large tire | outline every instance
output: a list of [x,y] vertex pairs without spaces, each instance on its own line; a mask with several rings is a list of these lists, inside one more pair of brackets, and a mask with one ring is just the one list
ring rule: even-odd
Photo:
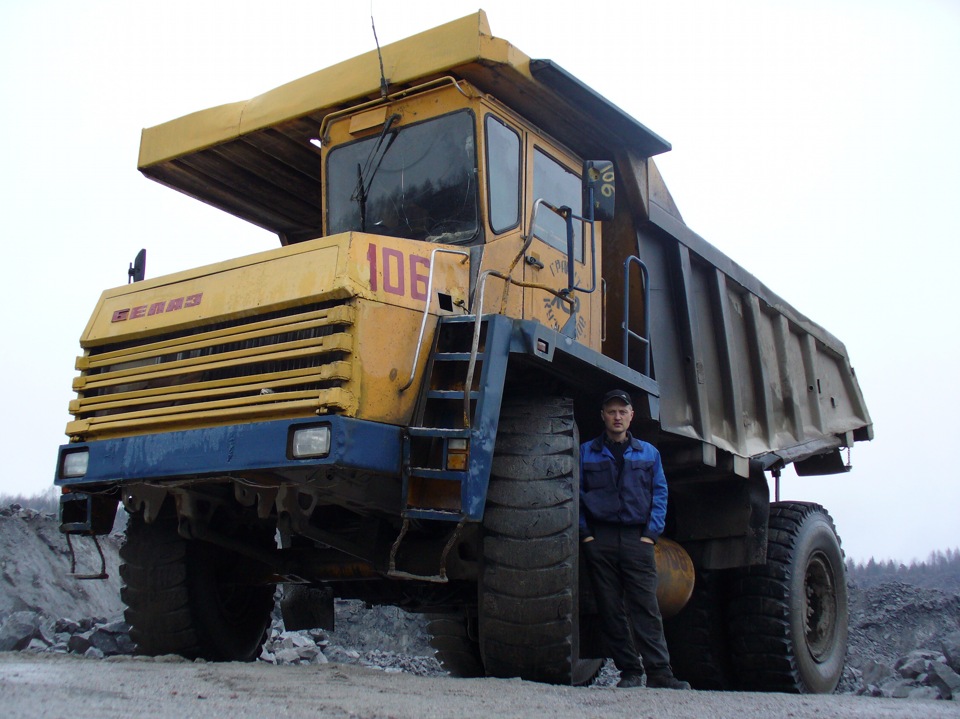
[[445,670],[455,677],[462,678],[473,678],[486,676],[479,648],[479,643],[476,634],[476,620],[469,618],[465,612],[429,615],[427,630],[431,637],[430,644],[435,650],[437,659]]
[[785,502],[771,505],[767,564],[735,572],[728,612],[733,658],[739,689],[801,693],[829,693],[835,689],[841,677],[846,656],[848,611],[843,553],[832,519],[819,504]]
[[579,655],[579,544],[578,539],[579,471],[578,437],[571,400],[557,397],[504,399],[483,524],[483,545],[478,607],[480,651],[488,676],[512,677],[557,684],[588,684],[597,674],[603,660],[582,660]]
[[693,593],[686,606],[676,616],[664,620],[664,630],[669,649],[671,664],[676,676],[689,682],[694,689],[711,690],[726,690],[732,688],[732,672],[724,609],[725,601],[724,572],[701,570],[697,572]]
[[125,616],[138,652],[147,655],[177,654],[191,659],[202,658],[213,661],[252,661],[258,657],[269,626],[274,603],[272,586],[238,584],[225,579],[226,574],[240,559],[236,556],[211,544],[183,539],[177,532],[177,521],[168,517],[147,525],[141,515],[132,515],[127,524],[125,544],[120,549],[122,586],[121,597],[126,605]]

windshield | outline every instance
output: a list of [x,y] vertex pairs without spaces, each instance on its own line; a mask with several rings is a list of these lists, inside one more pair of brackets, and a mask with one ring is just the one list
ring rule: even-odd
[[348,231],[357,231],[444,243],[466,243],[478,235],[479,222],[474,120],[471,113],[462,111],[403,128],[392,128],[394,118],[389,119],[380,134],[330,151],[327,168],[328,229],[330,234]]

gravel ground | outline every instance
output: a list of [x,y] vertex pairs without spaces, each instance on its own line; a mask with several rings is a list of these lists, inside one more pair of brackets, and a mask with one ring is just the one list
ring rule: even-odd
[[960,703],[928,700],[907,702],[854,696],[806,696],[771,694],[557,687],[515,680],[420,677],[349,665],[272,666],[265,664],[211,664],[124,657],[95,661],[62,654],[0,653],[0,693],[5,717],[31,719],[40,716],[104,719],[146,715],[162,719],[281,716],[294,718],[377,719],[469,719],[549,717],[572,717],[614,719],[755,719],[763,717],[866,719],[935,719],[960,717]]

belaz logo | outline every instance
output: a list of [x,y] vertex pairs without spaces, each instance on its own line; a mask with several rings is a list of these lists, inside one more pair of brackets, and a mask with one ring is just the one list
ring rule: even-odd
[[186,308],[195,307],[201,304],[203,293],[198,293],[191,295],[133,307],[116,310],[112,316],[111,322],[113,323],[174,312]]

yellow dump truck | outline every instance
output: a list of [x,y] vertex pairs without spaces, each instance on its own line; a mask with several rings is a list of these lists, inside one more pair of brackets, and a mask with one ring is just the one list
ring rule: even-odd
[[492,34],[482,11],[297,80],[247,101],[203,110],[143,131],[138,169],[156,181],[278,234],[278,248],[104,291],[81,338],[71,415],[56,467],[63,533],[95,538],[111,530],[119,505],[129,514],[121,570],[126,616],[140,653],[248,661],[259,655],[278,584],[284,584],[283,613],[288,628],[332,626],[334,598],[355,598],[426,614],[439,659],[454,676],[516,676],[539,681],[582,684],[594,678],[606,649],[598,644],[593,599],[578,558],[578,442],[601,432],[598,398],[612,388],[626,388],[635,400],[634,434],[657,443],[671,489],[665,539],[660,543],[661,599],[675,671],[699,687],[825,692],[836,687],[845,660],[847,609],[843,557],[831,518],[818,504],[770,501],[767,476],[792,463],[800,475],[845,473],[844,449],[873,436],[870,419],[844,346],[686,226],[652,159],[671,145],[550,60],[534,60]]

